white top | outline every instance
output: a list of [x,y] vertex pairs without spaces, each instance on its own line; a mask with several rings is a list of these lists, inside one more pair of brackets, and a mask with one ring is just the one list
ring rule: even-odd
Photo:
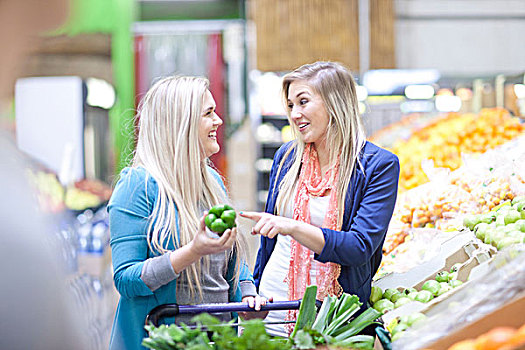
[[[259,289],[259,294],[267,298],[273,295],[274,301],[288,301],[288,284],[284,282],[289,270],[291,254],[291,237],[287,235],[276,235],[277,242],[268,262],[261,277]],[[311,224],[318,227],[322,226],[328,206],[330,196],[320,197],[310,196],[310,206]],[[283,324],[267,324],[266,329],[269,335],[287,337],[288,335]],[[264,322],[283,322],[288,311],[283,311],[270,311]],[[285,217],[292,218],[292,208],[288,204],[283,212]],[[310,272],[311,285],[315,284],[315,271],[313,268]]]

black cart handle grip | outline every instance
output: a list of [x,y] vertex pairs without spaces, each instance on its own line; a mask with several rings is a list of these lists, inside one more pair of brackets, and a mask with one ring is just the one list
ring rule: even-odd
[[[151,323],[155,326],[158,326],[160,319],[171,317],[181,314],[219,313],[230,312],[251,312],[255,309],[250,307],[247,302],[235,302],[233,303],[223,303],[209,304],[189,305],[167,304],[159,305],[150,311],[146,318],[146,325]],[[269,302],[265,305],[262,305],[260,311],[265,311],[288,310],[299,309],[301,301],[299,299],[294,301],[279,301]]]

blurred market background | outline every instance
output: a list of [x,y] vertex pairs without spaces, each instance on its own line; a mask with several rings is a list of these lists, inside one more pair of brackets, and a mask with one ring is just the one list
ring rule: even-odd
[[[383,264],[375,280],[405,273],[444,254],[450,257],[459,247],[473,241],[491,262],[505,248],[524,243],[519,224],[525,217],[516,204],[525,193],[525,6],[523,0],[198,0],[66,0],[68,18],[54,29],[40,32],[16,71],[1,109],[0,127],[23,154],[30,186],[34,189],[40,210],[53,219],[50,239],[60,243],[59,255],[71,290],[87,322],[91,349],[106,349],[118,295],[113,286],[106,205],[120,170],[130,162],[135,136],[134,111],[141,97],[158,77],[175,74],[208,76],[223,124],[218,137],[222,150],[211,159],[225,179],[236,210],[262,210],[266,199],[272,156],[279,146],[292,138],[280,98],[280,77],[297,66],[318,60],[337,60],[351,69],[358,84],[359,106],[369,140],[398,154],[401,164],[399,196],[385,242]],[[468,220],[485,215],[507,206],[522,216],[505,222],[505,237],[485,239]],[[31,21],[27,7],[33,3],[21,1],[18,22]],[[461,245],[444,252],[439,247],[462,235]],[[253,267],[258,240],[250,237]],[[524,292],[525,280],[522,269],[517,278]],[[470,255],[453,263],[464,263],[477,254]],[[246,230],[250,224],[242,221],[239,226]],[[500,245],[501,239],[517,232]]]

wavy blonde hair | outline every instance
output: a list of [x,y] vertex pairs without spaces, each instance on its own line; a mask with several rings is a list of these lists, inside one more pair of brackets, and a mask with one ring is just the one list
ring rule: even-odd
[[329,122],[327,127],[326,142],[329,146],[329,163],[332,165],[336,163],[338,157],[340,157],[340,167],[336,190],[338,195],[339,211],[338,227],[342,226],[344,210],[344,201],[353,171],[357,164],[361,165],[359,161],[359,154],[365,143],[366,138],[359,113],[355,82],[350,72],[342,65],[336,62],[316,62],[311,64],[306,64],[287,74],[283,77],[282,88],[282,95],[287,112],[288,119],[295,137],[295,141],[284,156],[278,168],[277,177],[280,172],[285,161],[291,152],[295,149],[295,153],[291,167],[283,179],[276,202],[277,214],[281,214],[280,210],[284,208],[283,204],[291,202],[294,198],[296,182],[300,173],[302,155],[306,145],[300,136],[298,128],[291,118],[291,111],[287,108],[289,88],[294,81],[305,81],[321,97],[329,117]]
[[[217,204],[228,202],[227,193],[212,173],[211,162],[204,155],[204,149],[199,138],[199,127],[202,115],[204,97],[209,87],[208,79],[196,77],[168,77],[160,80],[152,86],[141,101],[137,115],[139,131],[133,162],[134,167],[142,166],[154,178],[158,186],[158,196],[150,220],[148,231],[148,247],[155,252],[164,253],[168,251],[167,246],[171,240],[176,248],[185,245],[192,241],[199,229],[202,209],[211,207]],[[209,256],[205,256],[201,260],[187,268],[183,272],[188,282],[191,297],[197,290],[202,300],[202,271],[207,272],[209,267]],[[245,243],[242,235],[238,234],[236,243],[230,253],[236,257],[235,270],[235,284],[239,280],[240,259],[245,259]],[[225,258],[230,258],[227,253],[225,251]]]

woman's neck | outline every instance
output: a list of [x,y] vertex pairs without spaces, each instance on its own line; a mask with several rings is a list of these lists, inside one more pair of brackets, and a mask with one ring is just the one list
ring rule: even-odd
[[330,167],[330,163],[328,147],[326,146],[326,142],[322,142],[320,143],[314,143],[314,148],[316,149],[318,156],[319,163],[321,170],[323,174]]

